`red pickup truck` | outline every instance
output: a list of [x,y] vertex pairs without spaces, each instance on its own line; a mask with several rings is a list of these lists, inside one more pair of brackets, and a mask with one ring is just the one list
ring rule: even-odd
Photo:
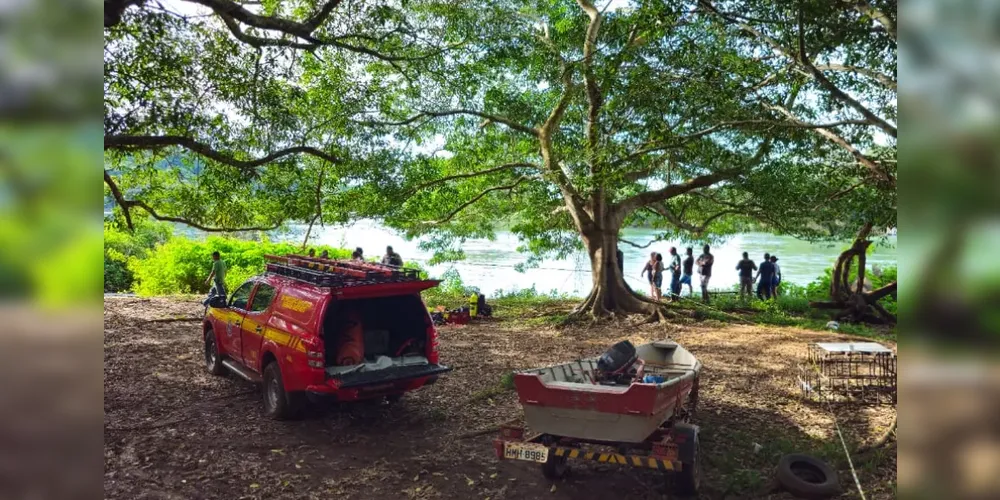
[[281,257],[269,256],[266,272],[249,280],[236,289],[229,298],[215,297],[211,300],[203,322],[205,363],[208,370],[218,376],[230,371],[248,380],[263,384],[264,412],[278,420],[294,416],[307,395],[328,395],[342,401],[382,398],[397,399],[405,393],[433,383],[450,368],[439,364],[437,333],[419,292],[437,285],[440,281],[420,279],[416,270],[355,261],[342,261],[290,255]]

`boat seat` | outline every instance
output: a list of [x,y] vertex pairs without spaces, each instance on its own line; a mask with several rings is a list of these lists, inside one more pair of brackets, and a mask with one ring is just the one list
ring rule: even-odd
[[663,349],[667,349],[670,350],[675,349],[679,346],[676,342],[668,340],[662,340],[660,341],[656,341],[652,343],[652,346]]

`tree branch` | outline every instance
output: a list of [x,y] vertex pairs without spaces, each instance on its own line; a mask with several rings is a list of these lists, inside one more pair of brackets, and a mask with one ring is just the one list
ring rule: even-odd
[[107,170],[104,170],[104,182],[108,185],[113,197],[123,213],[129,230],[134,230],[134,227],[130,212],[130,206],[125,199],[119,188]]
[[640,245],[631,241],[622,238],[618,238],[618,241],[625,243],[629,245],[638,249],[644,249],[650,247],[654,243],[664,240],[658,237],[652,240],[644,245]]
[[648,208],[665,218],[669,222],[680,229],[697,235],[701,235],[713,221],[723,216],[731,214],[738,213],[736,210],[724,210],[710,216],[700,225],[697,226],[684,221],[673,213],[665,203],[648,206]]
[[578,4],[588,16],[590,20],[585,37],[583,52],[584,77],[588,103],[587,132],[587,141],[591,167],[596,160],[596,150],[598,146],[598,134],[599,116],[602,98],[593,67],[593,58],[597,39],[601,23],[600,13],[590,0],[577,0]]
[[505,125],[513,130],[521,132],[537,137],[539,133],[537,129],[519,123],[509,118],[473,110],[463,109],[452,109],[454,110],[431,111],[422,111],[411,117],[398,121],[393,122],[375,121],[363,121],[351,120],[361,125],[378,126],[399,126],[408,125],[424,117],[445,117],[457,115],[465,115],[476,116],[487,120]]
[[854,73],[865,76],[877,81],[886,88],[893,91],[897,91],[897,81],[888,75],[876,71],[861,67],[838,64],[826,64],[824,65],[816,65],[815,67],[820,70]]
[[859,12],[870,17],[880,24],[892,38],[895,42],[897,39],[897,32],[896,23],[887,15],[864,0],[856,0],[853,4],[853,8]]
[[104,150],[153,150],[168,146],[179,146],[221,163],[238,168],[251,170],[287,156],[297,154],[307,154],[334,163],[340,163],[342,159],[313,147],[299,146],[283,149],[254,160],[239,160],[228,154],[215,150],[209,145],[184,136],[152,136],[113,135],[104,137]]
[[476,177],[514,168],[527,168],[540,169],[541,167],[532,163],[518,162],[506,164],[480,171],[469,173],[457,174],[440,178],[435,180],[426,182],[416,186],[408,191],[405,196],[405,199],[412,197],[415,193],[436,185],[453,180]]
[[733,169],[699,176],[679,184],[672,184],[657,190],[644,192],[625,199],[615,205],[615,210],[623,214],[628,214],[638,208],[669,199],[694,190],[712,185],[718,182],[734,177],[739,174],[740,170]]
[[116,202],[122,210],[126,220],[129,230],[135,230],[130,213],[131,207],[137,207],[142,209],[155,219],[162,221],[181,223],[200,230],[208,232],[230,232],[253,231],[268,231],[276,229],[282,224],[277,222],[274,226],[264,227],[224,228],[209,227],[185,218],[161,215],[145,202],[140,200],[131,200],[125,199],[120,190],[108,171],[104,170],[104,181],[109,187]]
[[[817,133],[846,150],[860,163],[870,170],[876,177],[892,186],[895,186],[895,179],[874,161],[852,145],[846,140],[837,134],[830,130],[825,128],[813,128]],[[770,108],[778,111],[785,115],[790,121],[797,122],[801,122],[788,109],[782,106],[771,105]]]
[[460,205],[442,219],[435,221],[431,221],[425,222],[425,224],[438,225],[446,223],[452,219],[456,215],[463,210],[481,199],[491,192],[502,190],[512,190],[522,183],[524,181],[528,179],[527,177],[520,177],[517,181],[509,185],[493,187],[485,190],[466,202]]
[[837,99],[845,103],[859,112],[874,125],[878,127],[893,137],[897,137],[897,128],[875,114],[862,104],[845,93],[828,79],[809,59],[805,48],[804,35],[804,13],[800,2],[797,16],[798,22],[798,57],[799,61],[822,87],[826,89]]
[[329,0],[315,13],[305,21],[300,22],[273,16],[262,16],[249,11],[239,4],[228,0],[185,0],[187,1],[205,6],[211,9],[221,16],[228,16],[246,25],[265,30],[276,31],[293,35],[303,39],[311,39],[313,31],[328,18],[332,11],[340,4],[341,0]]
[[191,227],[207,232],[232,232],[255,231],[269,231],[274,230],[280,227],[281,223],[277,223],[272,226],[261,226],[237,228],[231,228],[209,227],[182,217],[165,216],[159,214],[145,202],[140,200],[125,200],[127,205],[141,208],[147,212],[153,218],[158,220],[185,224]]

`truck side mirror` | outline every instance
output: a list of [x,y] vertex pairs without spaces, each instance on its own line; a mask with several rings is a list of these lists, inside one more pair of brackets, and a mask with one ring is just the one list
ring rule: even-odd
[[228,306],[226,297],[218,295],[210,298],[208,305],[213,308],[227,308]]

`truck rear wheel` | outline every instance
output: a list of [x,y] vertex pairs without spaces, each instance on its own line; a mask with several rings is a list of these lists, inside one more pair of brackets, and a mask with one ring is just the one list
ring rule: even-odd
[[205,335],[204,350],[206,368],[212,375],[223,375],[227,372],[222,362],[222,357],[219,352],[213,329],[210,326]]
[[262,389],[265,414],[269,417],[278,420],[284,420],[292,418],[297,414],[300,404],[299,394],[289,393],[285,391],[279,365],[274,360],[265,367],[263,374],[263,385]]

